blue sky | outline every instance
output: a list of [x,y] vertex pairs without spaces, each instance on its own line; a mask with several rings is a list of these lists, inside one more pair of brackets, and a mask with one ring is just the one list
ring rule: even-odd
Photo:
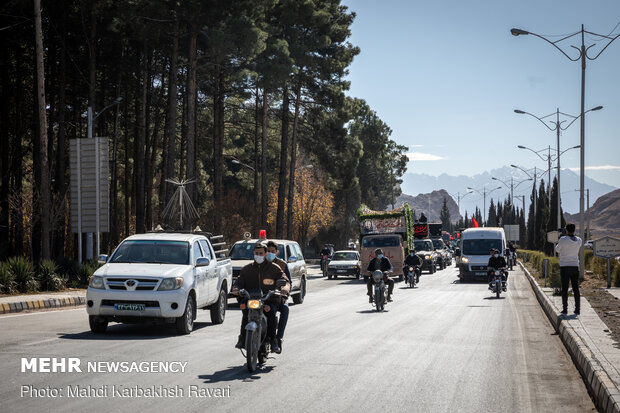
[[[556,146],[556,135],[534,118],[513,113],[513,109],[520,109],[541,117],[559,111],[573,115],[580,114],[581,65],[569,60],[549,44],[533,36],[512,36],[509,29],[516,27],[554,39],[579,31],[585,24],[585,30],[606,35],[620,33],[620,1],[568,1],[528,0],[517,1],[485,0],[461,1],[343,0],[344,4],[357,14],[352,30],[351,43],[362,49],[350,67],[351,95],[365,100],[393,130],[392,139],[410,149],[408,172],[429,174],[470,175],[512,164],[527,168],[547,168],[546,164],[531,152],[516,148],[521,145],[537,150]],[[585,175],[620,188],[620,37],[610,45],[595,61],[587,61],[585,109],[603,105],[603,110],[586,114]],[[561,135],[560,148],[564,150],[580,143],[580,124],[578,120]],[[569,150],[561,158],[561,168],[572,168],[579,174],[579,150]],[[581,45],[580,35],[559,44],[573,58],[579,54],[570,45]],[[589,53],[593,56],[607,43],[586,35],[586,46],[596,43]]]

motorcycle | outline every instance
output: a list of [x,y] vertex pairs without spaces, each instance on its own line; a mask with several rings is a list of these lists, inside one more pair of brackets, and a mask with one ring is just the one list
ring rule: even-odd
[[[261,290],[250,293],[242,288],[238,293],[240,296],[247,299],[248,321],[246,325],[245,355],[247,362],[247,368],[250,373],[254,372],[259,364],[264,364],[270,351],[270,344],[267,339],[267,318],[263,310],[266,302],[273,296],[277,296],[281,297],[283,295],[277,290],[272,290],[263,296]],[[287,282],[281,283],[279,279],[275,284],[280,287]],[[270,311],[276,311],[275,305],[270,305]],[[276,317],[276,324],[278,322]]]
[[490,288],[492,292],[496,294],[496,298],[499,298],[502,291],[506,292],[506,283],[503,269],[495,269],[494,272],[493,277]]
[[414,266],[409,266],[406,268],[406,272],[407,282],[411,288],[414,288],[419,281],[419,279],[421,271],[419,267],[420,266],[412,267]]
[[371,275],[374,285],[374,300],[377,312],[382,312],[384,308],[387,303],[387,292],[388,288],[384,278],[386,274],[379,270],[374,270]]

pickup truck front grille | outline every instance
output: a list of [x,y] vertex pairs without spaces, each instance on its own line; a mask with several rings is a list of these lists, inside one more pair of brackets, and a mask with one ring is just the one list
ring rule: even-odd
[[485,271],[487,270],[487,266],[471,266],[471,270],[474,271]]
[[106,281],[108,288],[112,290],[128,290],[127,286],[133,282],[135,286],[135,291],[151,291],[155,289],[159,281],[160,280],[149,278],[120,277],[116,277],[112,278],[107,278]]
[[146,306],[144,307],[155,307],[159,309],[160,305],[158,301],[150,301],[128,300],[116,300],[104,299],[106,300],[102,300],[101,305],[104,306],[113,306],[116,304],[142,304]]

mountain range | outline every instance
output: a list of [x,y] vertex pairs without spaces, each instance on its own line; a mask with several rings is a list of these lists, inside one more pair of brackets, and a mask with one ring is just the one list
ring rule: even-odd
[[[443,205],[443,199],[445,198],[452,222],[458,221],[460,217],[457,204],[445,190],[439,190],[424,194],[420,194],[417,196],[413,196],[402,194],[397,198],[395,206],[398,207],[408,202],[418,219],[422,211],[426,215],[429,222],[441,222],[440,216],[440,212]],[[429,212],[429,204],[430,206],[430,215]]]
[[[618,236],[620,233],[620,188],[598,198],[588,211],[590,216],[591,238],[594,239],[608,235],[613,235]],[[579,221],[579,214],[565,214],[565,218],[567,222],[572,222],[578,225]]]
[[[469,217],[477,205],[482,211],[485,202],[484,209],[488,210],[491,198],[496,204],[498,199],[502,202],[509,196],[511,180],[512,179],[516,205],[522,207],[523,201],[520,196],[524,194],[526,212],[529,207],[533,181],[523,181],[529,178],[524,172],[518,169],[507,166],[472,176],[443,174],[439,176],[432,176],[424,174],[407,173],[402,176],[403,182],[400,186],[403,193],[411,196],[429,194],[444,189],[458,204],[460,199],[460,206],[459,211],[463,216],[467,210]],[[562,169],[560,185],[563,212],[573,214],[579,212],[579,175],[568,169]],[[591,205],[601,196],[617,189],[613,186],[601,183],[590,178],[585,177],[585,187],[590,190],[590,201]],[[550,176],[546,173],[542,176],[537,176],[537,189],[541,178],[547,183]],[[415,208],[417,214],[419,210],[427,213],[428,205],[424,207],[421,201],[420,205],[421,209]],[[441,208],[441,203],[438,207],[431,205],[431,216]],[[478,190],[468,194],[468,187]],[[454,220],[457,215],[451,212],[451,216]],[[493,177],[500,179],[503,183],[498,180],[492,180]],[[483,195],[486,191],[486,203]],[[555,175],[552,171],[551,181]],[[586,203],[584,209],[588,208]]]

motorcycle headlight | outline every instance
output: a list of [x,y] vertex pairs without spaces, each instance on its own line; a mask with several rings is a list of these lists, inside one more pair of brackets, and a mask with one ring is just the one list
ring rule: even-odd
[[260,307],[260,301],[258,300],[249,300],[248,303],[248,308],[253,309],[259,309]]
[[183,278],[181,277],[170,277],[172,278],[167,278],[163,279],[158,289],[158,291],[165,291],[178,289],[182,286],[183,282]]
[[466,257],[462,257],[461,260],[462,263],[468,263],[469,261],[470,260]]
[[99,276],[92,276],[89,283],[89,287],[97,289],[105,289],[104,280],[103,282],[103,277]]

